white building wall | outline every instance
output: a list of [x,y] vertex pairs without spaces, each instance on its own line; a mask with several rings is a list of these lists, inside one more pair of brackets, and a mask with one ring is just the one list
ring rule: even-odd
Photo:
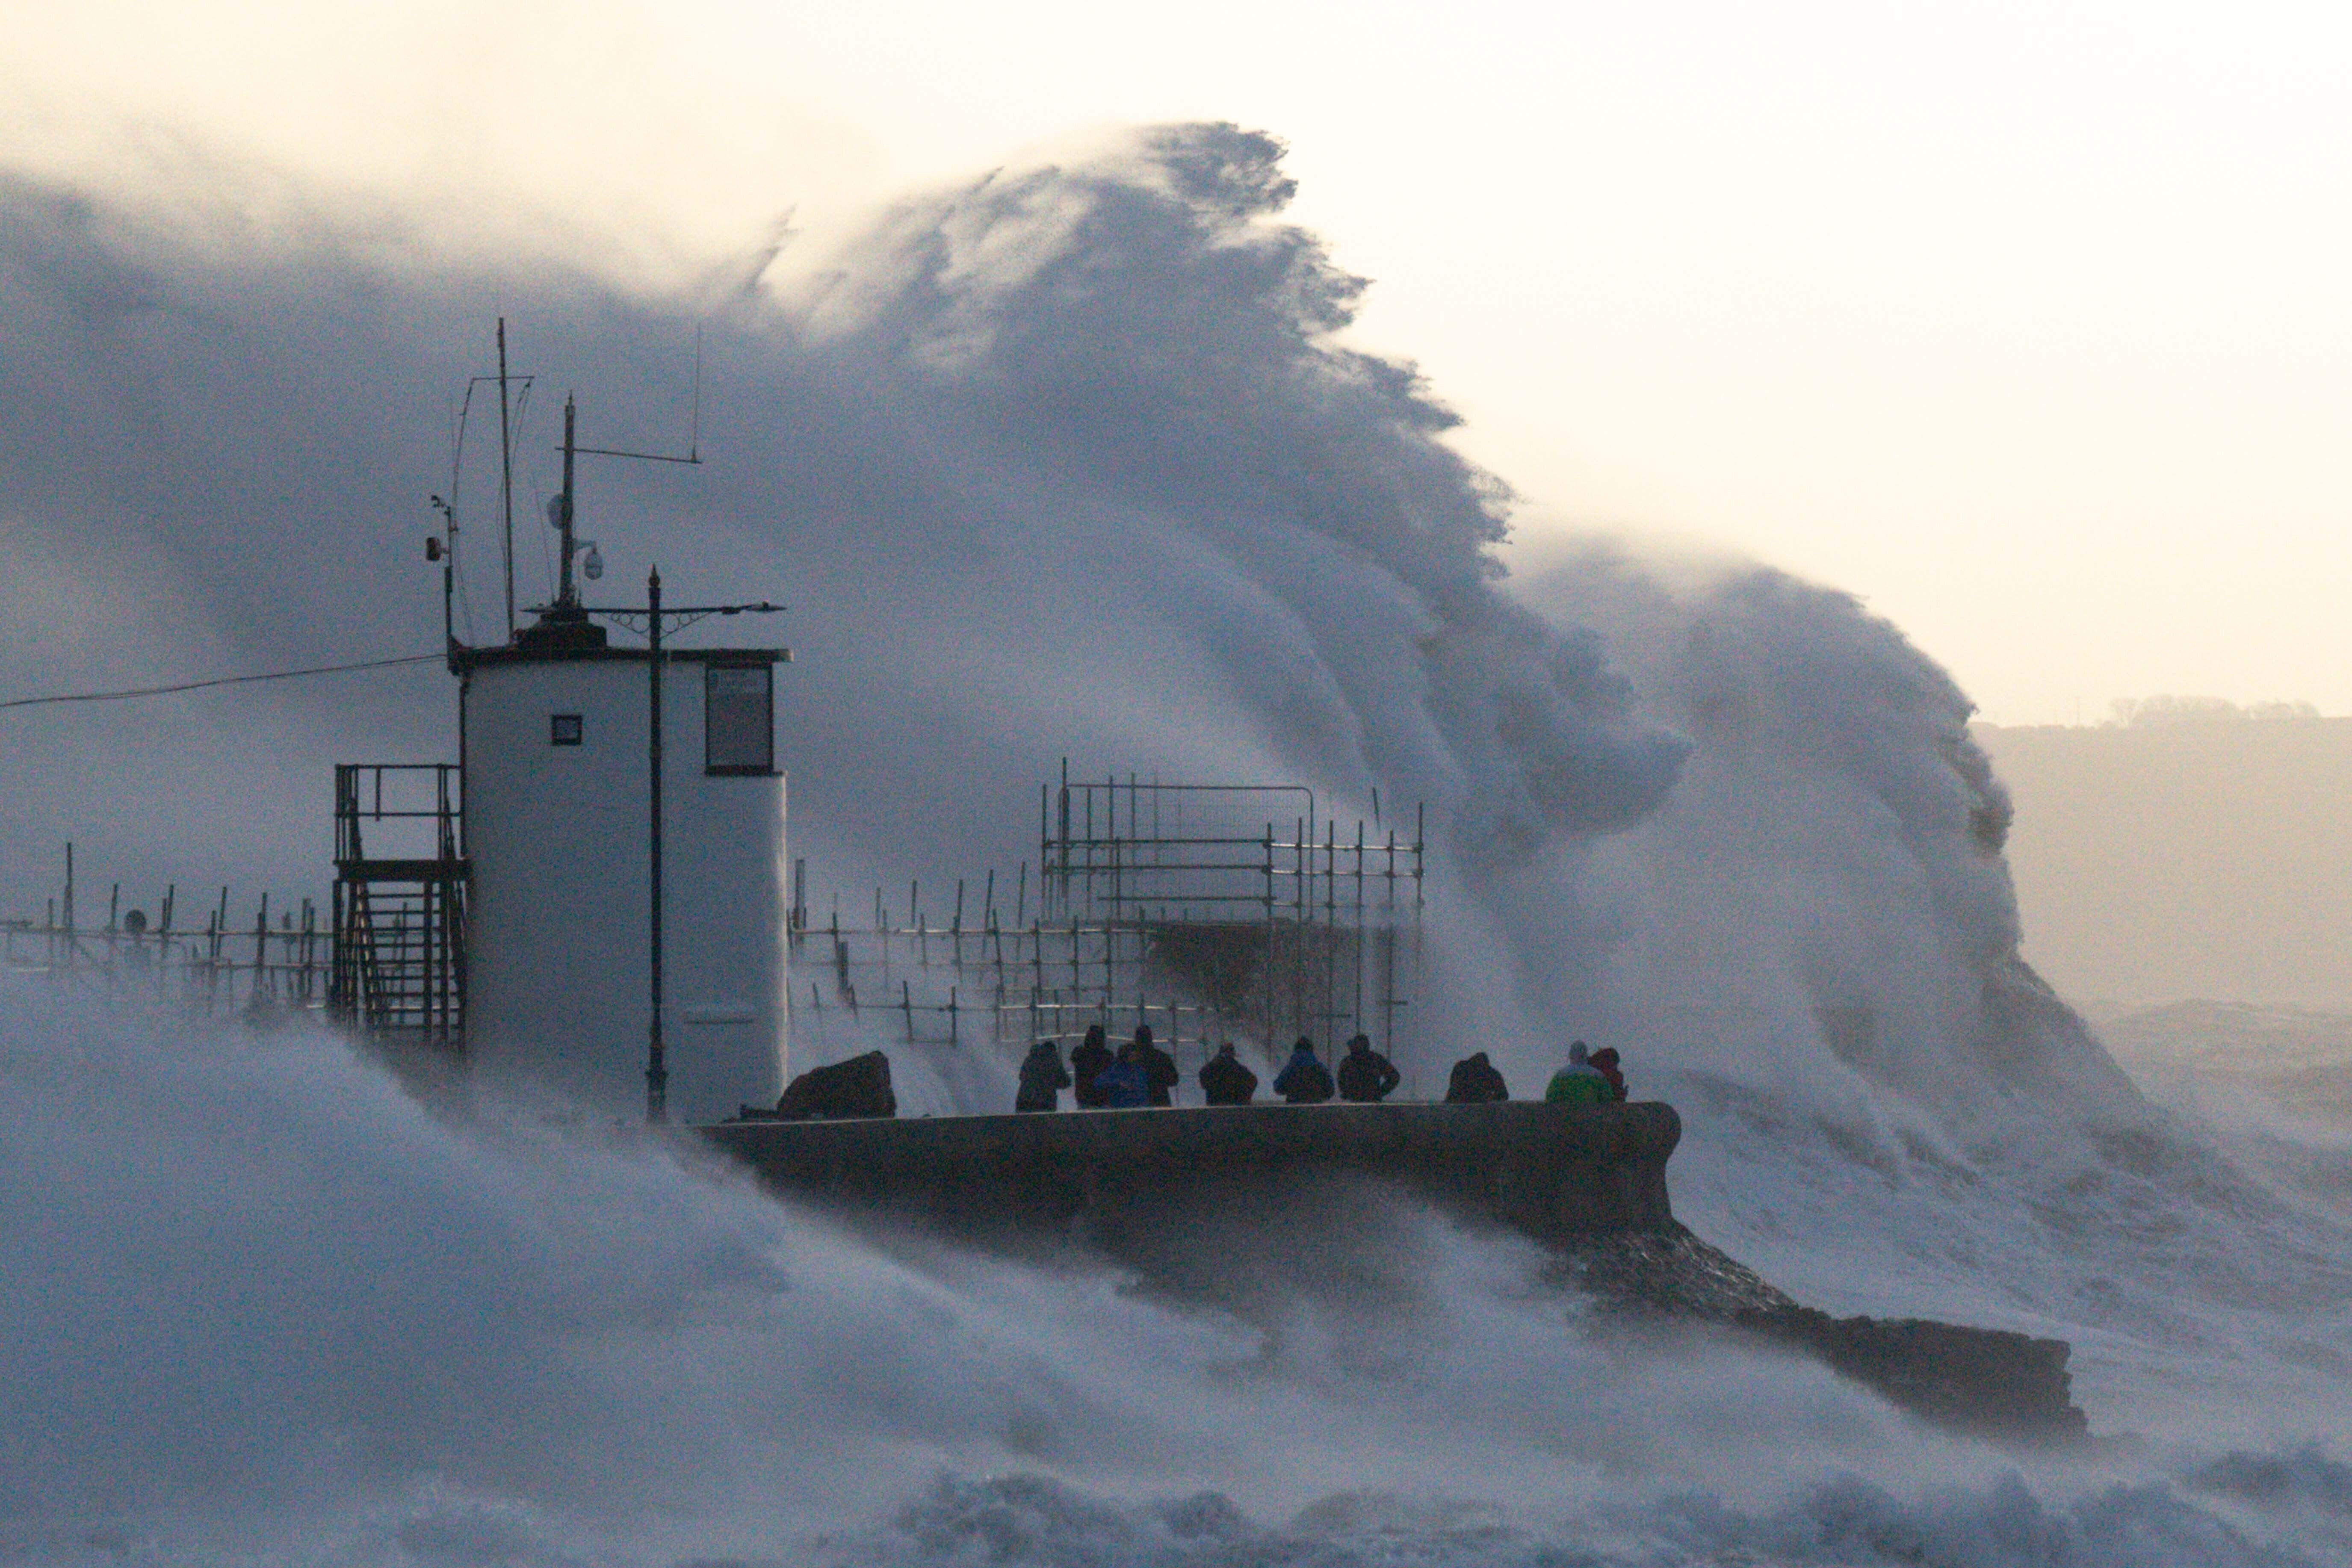
[[[604,657],[487,663],[472,669],[465,707],[465,833],[473,877],[467,914],[468,1047],[485,1072],[515,1074],[553,1088],[597,1112],[632,1119],[644,1114],[648,1031],[648,679],[644,659]],[[705,775],[703,663],[678,658],[664,668],[665,1017],[670,1115],[707,1122],[779,1096],[783,1075],[786,882],[783,778]],[[579,714],[579,745],[551,744],[551,716]]]

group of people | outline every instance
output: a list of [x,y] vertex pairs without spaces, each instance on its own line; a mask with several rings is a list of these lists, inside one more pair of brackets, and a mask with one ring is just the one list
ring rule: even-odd
[[[1108,1044],[1106,1029],[1095,1025],[1065,1063],[1054,1040],[1036,1041],[1021,1064],[1014,1110],[1020,1112],[1055,1111],[1061,1089],[1071,1089],[1078,1109],[1126,1109],[1171,1106],[1181,1075],[1172,1056],[1156,1043],[1150,1026],[1141,1026],[1115,1052]],[[1316,1104],[1337,1099],[1352,1103],[1380,1103],[1399,1086],[1402,1074],[1362,1033],[1350,1038],[1335,1074],[1318,1058],[1312,1039],[1301,1035],[1270,1086],[1274,1094],[1289,1104]],[[1571,1047],[1569,1064],[1550,1079],[1544,1099],[1552,1103],[1606,1103],[1626,1100],[1625,1084],[1613,1047],[1593,1053],[1580,1040]],[[1260,1079],[1227,1041],[1200,1070],[1196,1079],[1209,1106],[1247,1106],[1255,1100]],[[1510,1099],[1504,1077],[1481,1051],[1454,1065],[1444,1099],[1447,1103],[1486,1103]]]
[[[1627,1099],[1626,1084],[1620,1067],[1621,1054],[1612,1047],[1593,1053],[1581,1040],[1572,1043],[1568,1063],[1549,1081],[1544,1098],[1547,1103],[1621,1103]],[[1482,1050],[1453,1066],[1444,1100],[1448,1103],[1486,1103],[1509,1100],[1510,1095],[1503,1076]]]
[[1621,1056],[1613,1047],[1591,1052],[1584,1041],[1572,1042],[1568,1064],[1555,1073],[1547,1087],[1545,1099],[1548,1103],[1594,1104],[1622,1102],[1627,1099],[1626,1084],[1620,1067]]
[[[1094,1026],[1064,1063],[1053,1040],[1035,1042],[1021,1064],[1015,1111],[1050,1111],[1057,1108],[1059,1091],[1069,1088],[1079,1109],[1121,1109],[1171,1105],[1181,1076],[1171,1055],[1157,1044],[1150,1026],[1141,1026],[1114,1052],[1101,1026]],[[1273,1079],[1272,1091],[1289,1104],[1312,1104],[1338,1098],[1358,1103],[1380,1102],[1399,1085],[1402,1076],[1387,1057],[1373,1048],[1369,1035],[1351,1037],[1336,1076],[1318,1059],[1311,1038],[1302,1036],[1296,1041],[1290,1058]],[[1200,1070],[1196,1079],[1209,1106],[1240,1106],[1253,1103],[1259,1085],[1259,1076],[1239,1059],[1234,1045],[1227,1041]]]

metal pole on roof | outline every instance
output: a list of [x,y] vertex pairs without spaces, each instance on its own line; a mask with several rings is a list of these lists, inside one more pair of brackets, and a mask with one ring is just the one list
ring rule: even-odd
[[507,640],[512,644],[515,634],[515,604],[512,471],[506,321],[503,317],[498,319],[497,338],[500,405],[500,425],[502,482],[504,598]]
[[574,490],[576,400],[567,394],[564,414],[564,437],[562,450],[562,489],[557,515],[557,526],[560,532],[558,604],[569,607],[578,603],[573,578],[575,495]]

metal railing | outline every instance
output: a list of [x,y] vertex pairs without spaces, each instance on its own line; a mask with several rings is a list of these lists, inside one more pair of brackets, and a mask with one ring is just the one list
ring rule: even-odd
[[226,887],[205,906],[202,924],[184,927],[177,884],[168,886],[154,903],[155,914],[123,905],[121,883],[110,883],[104,922],[80,920],[74,847],[65,846],[65,880],[38,917],[0,921],[0,963],[15,972],[44,973],[54,983],[79,987],[111,999],[160,1003],[205,1014],[232,1014],[277,1007],[310,1008],[323,1005],[329,984],[330,932],[320,925],[318,907],[307,897],[291,908],[279,904],[273,922],[270,895],[260,895],[249,929],[231,913],[231,891]]

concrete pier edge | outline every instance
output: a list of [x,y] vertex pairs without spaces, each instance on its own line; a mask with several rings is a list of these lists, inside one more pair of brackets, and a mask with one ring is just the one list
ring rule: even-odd
[[1680,1116],[1663,1101],[1583,1107],[1512,1100],[1496,1104],[1286,1104],[928,1118],[730,1121],[697,1130],[775,1189],[846,1212],[913,1222],[978,1240],[1066,1232],[1116,1238],[1123,1218],[1192,1203],[1230,1211],[1305,1181],[1361,1176],[1409,1188],[1463,1220],[1503,1226],[1545,1247],[1568,1281],[1617,1312],[1720,1326],[1817,1359],[1923,1419],[2009,1442],[2034,1444],[2081,1438],[2088,1422],[2071,1400],[2065,1342],[1922,1320],[1835,1319],[1799,1302],[1682,1226],[1673,1216],[1664,1172],[1683,1132]]

